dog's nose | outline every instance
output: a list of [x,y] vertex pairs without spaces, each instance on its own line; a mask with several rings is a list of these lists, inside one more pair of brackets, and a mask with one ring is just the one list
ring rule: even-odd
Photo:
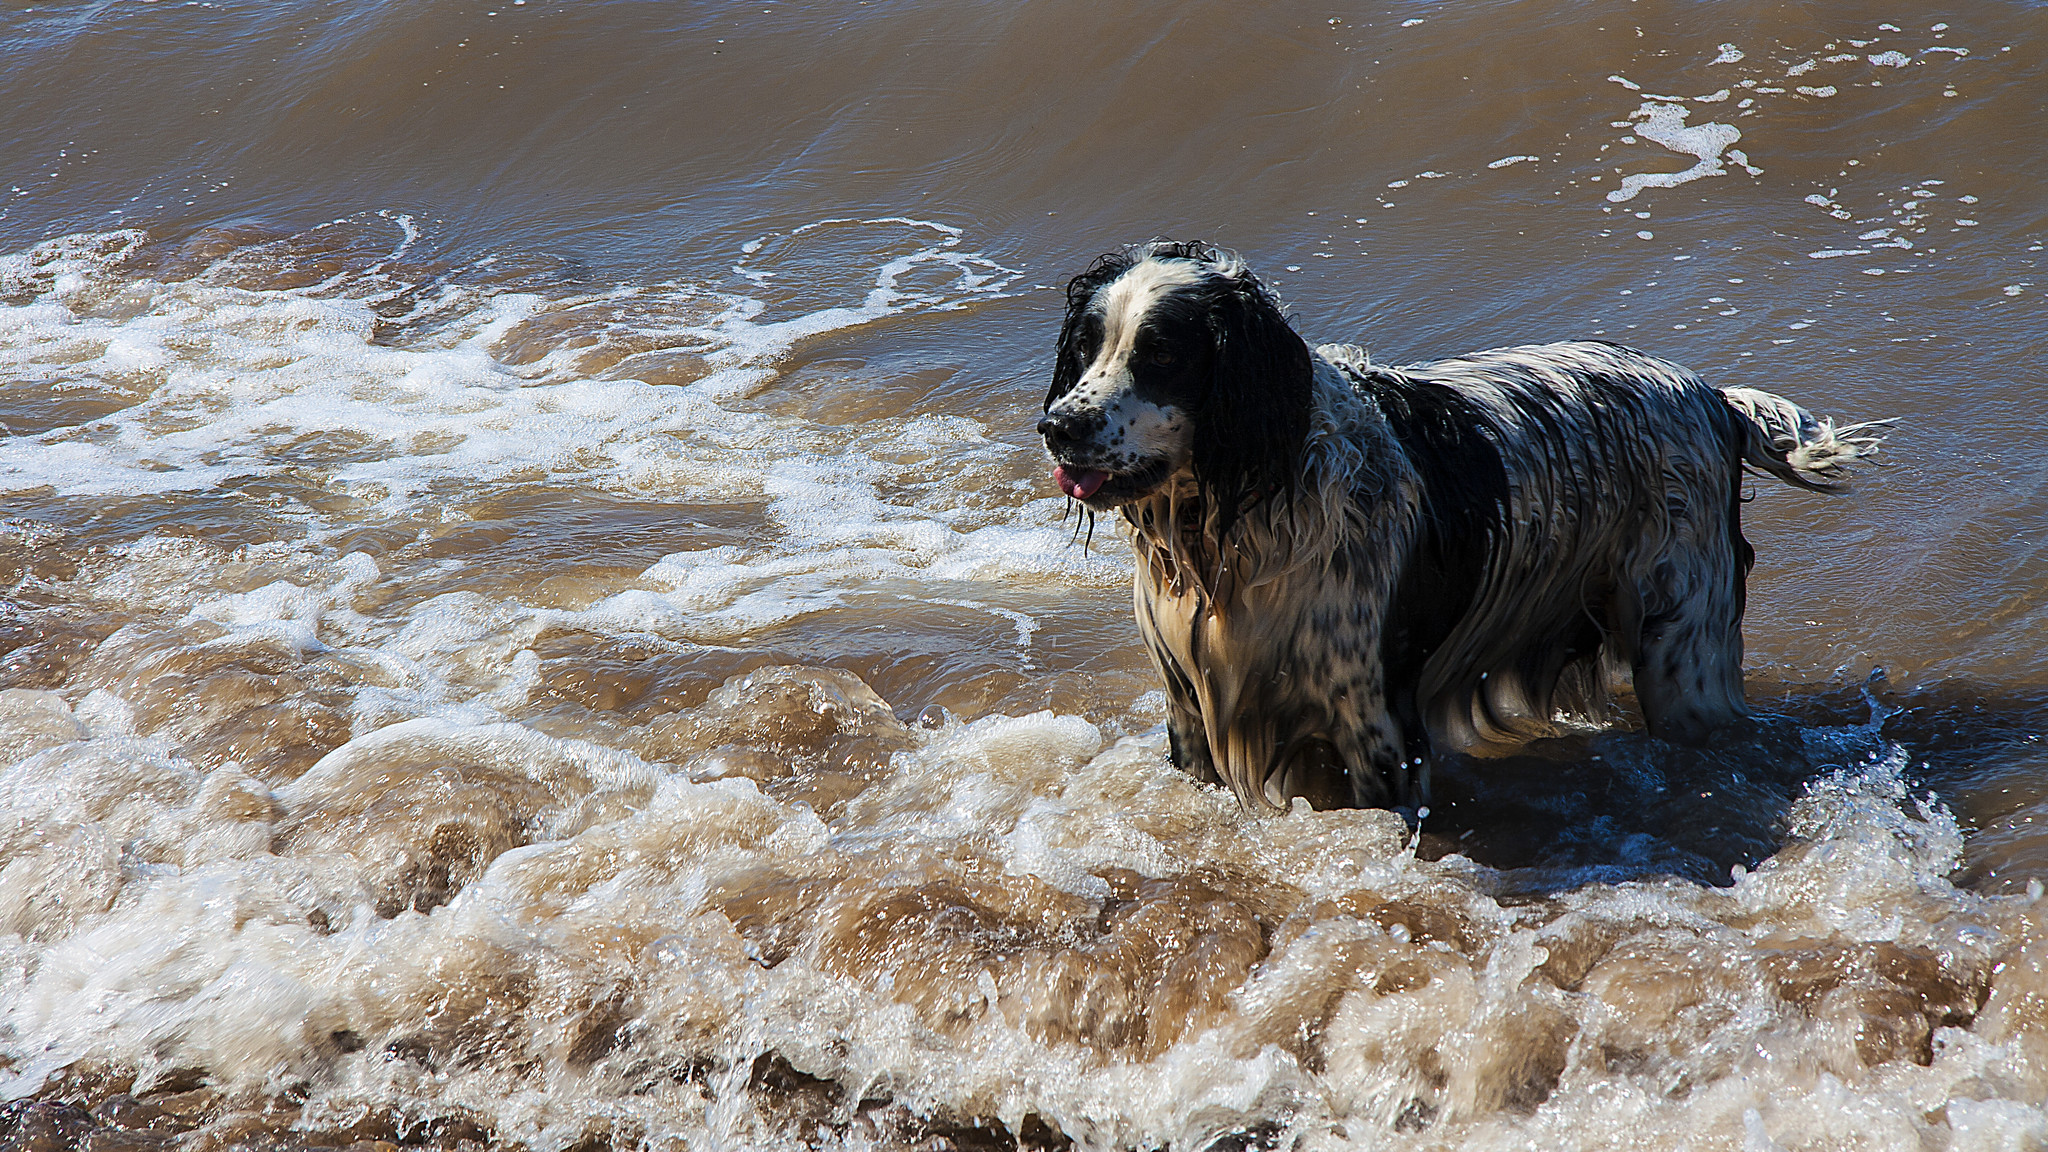
[[1070,444],[1080,439],[1084,432],[1082,420],[1072,413],[1047,413],[1037,424],[1037,430],[1049,446]]

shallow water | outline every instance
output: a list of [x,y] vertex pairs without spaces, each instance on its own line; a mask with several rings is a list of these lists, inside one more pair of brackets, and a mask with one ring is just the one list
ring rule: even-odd
[[[0,12],[0,767],[0,1096],[0,1142],[46,1150],[488,1144],[537,1152],[738,1147],[2001,1149],[2048,1146],[2048,807],[2039,391],[2048,210],[2038,126],[2048,40],[2038,7],[1612,3],[1364,8],[1103,5],[181,4],[102,0]],[[1746,631],[1757,732],[1707,753],[1668,748],[1619,726],[1448,769],[1419,833],[1381,812],[1249,814],[1166,765],[1160,699],[1131,622],[1123,541],[1068,517],[1032,435],[1064,279],[1108,247],[1164,233],[1241,247],[1314,340],[1361,340],[1391,362],[1578,335],[1617,339],[1852,420],[1898,415],[1887,468],[1841,500],[1760,487],[1746,526],[1759,554]]]

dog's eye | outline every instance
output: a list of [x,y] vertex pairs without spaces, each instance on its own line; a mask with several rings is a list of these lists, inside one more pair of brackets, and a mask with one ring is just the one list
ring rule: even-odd
[[1178,358],[1170,349],[1155,349],[1147,357],[1148,362],[1154,366],[1167,367],[1176,363]]

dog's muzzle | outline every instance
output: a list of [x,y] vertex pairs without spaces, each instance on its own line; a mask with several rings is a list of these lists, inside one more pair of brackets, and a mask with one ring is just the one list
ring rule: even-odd
[[1076,500],[1085,500],[1094,495],[1111,476],[1107,471],[1083,466],[1070,462],[1100,430],[1105,420],[1099,413],[1079,413],[1068,411],[1047,412],[1037,425],[1037,430],[1056,461],[1053,477],[1055,483],[1065,495]]

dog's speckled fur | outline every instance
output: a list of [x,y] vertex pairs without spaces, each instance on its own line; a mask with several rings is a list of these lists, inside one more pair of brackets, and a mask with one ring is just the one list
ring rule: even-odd
[[1752,552],[1741,533],[1739,484],[1745,464],[1806,488],[1827,490],[1878,443],[1869,426],[1836,429],[1783,398],[1753,389],[1715,389],[1681,366],[1609,343],[1581,342],[1503,349],[1409,367],[1381,367],[1353,346],[1307,347],[1287,324],[1275,299],[1234,254],[1202,244],[1153,243],[1108,256],[1073,281],[1041,433],[1066,474],[1104,477],[1088,506],[1119,510],[1134,529],[1136,620],[1166,684],[1174,761],[1201,779],[1224,782],[1248,805],[1423,805],[1432,747],[1487,752],[1553,732],[1559,714],[1600,715],[1610,668],[1627,669],[1653,735],[1695,744],[1743,715],[1740,624]]

